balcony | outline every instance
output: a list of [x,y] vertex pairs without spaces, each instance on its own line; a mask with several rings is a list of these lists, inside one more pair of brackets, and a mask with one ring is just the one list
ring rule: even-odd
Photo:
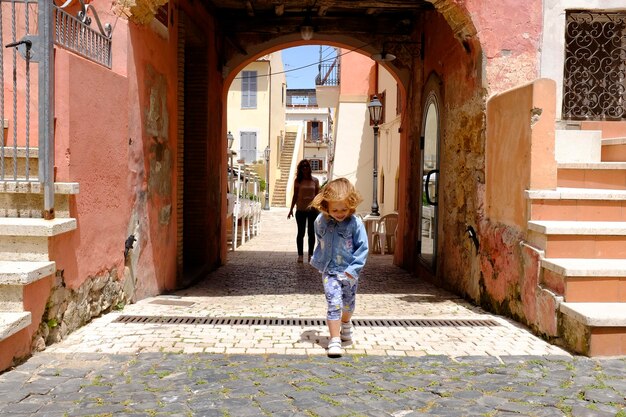
[[305,108],[303,109],[313,108],[317,109],[318,107],[317,98],[315,89],[288,89],[286,96],[286,107],[289,108]]

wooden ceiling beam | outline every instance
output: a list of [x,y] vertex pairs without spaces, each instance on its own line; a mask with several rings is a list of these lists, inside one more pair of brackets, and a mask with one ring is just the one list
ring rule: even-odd
[[253,17],[255,16],[254,6],[250,0],[246,0],[245,2],[245,6],[246,10],[248,16]]

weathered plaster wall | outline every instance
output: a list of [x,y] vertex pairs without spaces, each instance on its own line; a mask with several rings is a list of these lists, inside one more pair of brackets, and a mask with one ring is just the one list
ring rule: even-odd
[[166,37],[147,26],[140,26],[130,23],[129,28],[129,53],[128,124],[127,142],[128,150],[128,183],[131,211],[125,219],[127,235],[133,234],[137,240],[129,258],[126,274],[135,284],[134,298],[139,299],[156,294],[175,285],[176,267],[176,218],[172,215],[175,202],[176,108],[176,89],[177,72],[175,64],[177,56],[177,40],[175,31],[169,31]]
[[[420,90],[427,77],[434,72],[442,79],[441,92],[443,98],[440,152],[439,214],[436,280],[441,284],[494,310],[517,317],[527,316],[533,321],[543,306],[535,307],[537,296],[538,254],[532,248],[519,246],[523,236],[522,224],[524,216],[523,190],[509,191],[500,210],[503,221],[490,220],[487,215],[486,165],[507,166],[498,157],[505,151],[498,147],[490,156],[486,152],[486,141],[491,137],[485,120],[486,102],[488,96],[535,79],[538,72],[539,42],[541,35],[541,1],[533,1],[523,5],[508,1],[502,2],[467,1],[455,3],[462,9],[466,8],[465,25],[457,8],[438,7],[442,15],[425,16],[425,37],[422,79],[415,82],[414,90]],[[408,164],[410,175],[418,175],[413,167],[419,162],[419,151],[409,139]],[[466,232],[467,225],[478,231],[480,247],[477,252]],[[421,95],[408,98],[414,114],[421,114]],[[418,195],[420,190],[408,190],[409,209],[416,212],[419,201],[410,198],[411,192]],[[511,190],[514,186],[505,182],[495,182],[499,189]],[[416,239],[417,224],[407,230],[408,237]],[[417,137],[417,126],[413,126],[413,142]],[[533,304],[533,308],[524,310],[523,303]],[[509,127],[504,120],[502,130],[508,132]],[[498,142],[500,131],[490,139]],[[525,116],[530,127],[531,114]],[[405,252],[405,259],[412,249],[408,248]]]
[[[113,67],[109,70],[61,49],[56,49],[56,123],[55,136],[56,180],[78,182],[81,192],[70,200],[70,215],[77,219],[78,227],[75,231],[50,239],[49,252],[57,267],[56,276],[27,287],[25,291],[25,305],[33,314],[33,324],[16,337],[31,338],[33,350],[41,350],[45,344],[58,341],[93,318],[126,302],[157,294],[176,286],[177,221],[173,207],[176,203],[177,95],[178,39],[158,22],[143,27],[118,21],[114,32]],[[222,201],[222,154],[215,154],[205,164],[210,167],[209,205],[219,207]],[[210,128],[206,133],[207,147],[211,147],[210,138],[222,143],[221,96],[219,92],[207,110],[210,114]],[[213,221],[207,231],[207,239],[212,242],[205,255],[207,264],[215,265],[222,262],[220,242],[221,221]],[[210,91],[221,91],[222,85],[217,66],[213,64],[208,74]],[[125,241],[132,233],[137,240],[125,259],[124,253]],[[105,23],[113,18],[106,4],[101,3],[100,15]],[[177,12],[171,8],[170,25],[176,26]],[[211,58],[215,62],[216,51],[211,51]]]
[[74,289],[80,287],[87,278],[103,271],[112,269],[123,270],[123,250],[126,237],[126,226],[130,208],[126,183],[128,146],[127,131],[127,79],[64,50],[56,50],[56,102],[57,111],[55,156],[57,172],[57,181],[71,181],[80,183],[80,193],[72,199],[70,214],[78,220],[78,229],[52,240],[50,247],[51,259],[56,261],[58,270],[63,270],[65,285]]
[[538,75],[542,29],[543,0],[531,0],[521,3],[515,0],[494,1],[474,0],[466,0],[465,3],[477,32],[476,36],[479,40],[486,61],[486,70],[485,77],[490,93],[498,92],[534,80]]
[[[418,213],[421,202],[419,185],[421,181],[419,169],[420,157],[419,144],[424,82],[434,72],[443,81],[439,87],[442,99],[441,112],[439,195],[438,252],[436,279],[440,284],[463,294],[469,293],[474,297],[478,296],[476,285],[472,284],[477,273],[472,246],[465,234],[466,225],[475,223],[481,209],[481,195],[484,191],[484,92],[481,88],[480,53],[476,44],[468,43],[465,47],[455,37],[448,24],[440,14],[432,13],[424,18],[425,42],[423,46],[424,59],[422,63],[421,76],[409,90],[412,94],[409,98],[409,114],[419,115],[409,127],[408,140],[409,151],[401,155],[407,159],[409,176],[413,177],[407,192],[409,213]],[[405,233],[405,247],[404,251],[405,265],[412,268],[419,267],[411,264],[415,258],[415,244],[409,241],[418,241],[419,229],[418,220],[414,220]]]
[[556,335],[556,299],[544,287],[540,279],[540,260],[541,252],[527,243],[527,202],[523,194],[524,189],[556,188],[556,163],[554,157],[555,81],[540,79],[532,83],[498,94],[490,99],[487,106],[486,167],[486,194],[485,217],[480,225],[482,241],[481,256],[481,302],[494,311],[508,315],[528,324],[544,334],[551,336]]

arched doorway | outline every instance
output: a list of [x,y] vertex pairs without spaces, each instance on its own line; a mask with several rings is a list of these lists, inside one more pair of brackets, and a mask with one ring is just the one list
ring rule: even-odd
[[422,175],[420,218],[420,237],[418,247],[420,260],[430,271],[434,272],[436,267],[438,224],[439,211],[438,200],[440,169],[440,162],[439,153],[441,116],[440,111],[440,95],[438,87],[437,77],[433,75],[425,90],[424,111],[422,121],[422,132],[420,140],[421,155],[420,168]]

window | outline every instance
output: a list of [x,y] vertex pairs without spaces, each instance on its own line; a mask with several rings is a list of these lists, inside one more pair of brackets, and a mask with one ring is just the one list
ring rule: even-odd
[[257,160],[257,136],[256,132],[240,132],[240,158],[244,160],[247,163],[251,163]]
[[257,108],[257,71],[242,71],[242,87],[241,108]]
[[624,84],[624,75],[626,71],[626,62],[623,57],[626,50],[626,12],[612,12],[581,10],[579,11],[567,11],[565,41],[565,62],[563,86],[563,103],[562,113],[564,119],[583,120],[626,120],[626,88]]
[[307,124],[307,141],[312,142],[319,142],[323,140],[323,123],[318,121],[308,121]]
[[310,164],[311,166],[311,170],[314,171],[323,171],[323,160],[321,159],[309,159]]

